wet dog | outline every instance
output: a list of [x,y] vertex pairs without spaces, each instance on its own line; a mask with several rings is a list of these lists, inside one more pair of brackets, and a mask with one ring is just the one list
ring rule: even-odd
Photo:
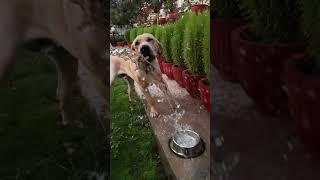
[[151,96],[148,90],[148,86],[155,84],[161,90],[171,106],[174,107],[174,100],[170,92],[167,87],[167,85],[163,79],[162,76],[157,58],[158,57],[162,56],[162,48],[160,42],[151,34],[146,33],[136,37],[132,44],[131,48],[132,49],[121,55],[115,56],[110,56],[110,87],[115,78],[119,75],[125,76],[128,82],[128,90],[129,100],[131,100],[131,94],[135,84],[139,88],[146,100],[151,117],[157,117],[159,114],[155,106],[155,101]]

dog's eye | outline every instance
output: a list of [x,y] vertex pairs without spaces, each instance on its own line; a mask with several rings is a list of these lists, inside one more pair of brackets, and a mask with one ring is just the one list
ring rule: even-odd
[[138,46],[140,43],[138,40],[135,44],[135,46]]
[[148,42],[150,42],[154,40],[152,38],[148,38],[147,41]]

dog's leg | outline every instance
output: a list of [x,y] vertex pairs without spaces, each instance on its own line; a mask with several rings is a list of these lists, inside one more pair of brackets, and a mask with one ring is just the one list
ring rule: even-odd
[[166,98],[169,104],[173,110],[173,111],[175,110],[177,106],[177,101],[176,103],[175,99],[169,90],[167,85],[165,81],[163,79],[161,75],[159,77],[156,73],[154,76],[153,74],[153,79],[157,82],[154,84],[158,85],[158,86],[163,93],[165,98]]
[[127,78],[125,78],[128,84],[128,96],[130,103],[132,100],[132,95],[134,87],[134,81],[131,77],[127,76],[125,77]]
[[70,56],[71,55],[63,54],[67,52],[59,52],[61,51],[54,49],[50,49],[51,52],[47,54],[51,61],[52,61],[56,64],[58,76],[57,91],[57,97],[59,100],[60,108],[62,119],[62,125],[66,125],[69,123],[70,117],[70,113],[72,93],[77,81],[77,75],[78,65],[76,59]]
[[158,115],[159,117],[159,114],[157,110],[156,109],[154,100],[151,96],[147,88],[143,88],[146,86],[141,86],[145,83],[140,81],[136,84],[138,84],[138,88],[140,89],[142,93],[145,97],[147,103],[150,110],[150,116],[153,118],[157,117]]

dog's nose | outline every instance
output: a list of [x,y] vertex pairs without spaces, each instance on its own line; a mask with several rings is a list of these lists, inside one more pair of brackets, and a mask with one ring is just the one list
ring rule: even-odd
[[150,54],[150,47],[147,45],[143,45],[140,50],[141,54],[145,56],[151,55]]

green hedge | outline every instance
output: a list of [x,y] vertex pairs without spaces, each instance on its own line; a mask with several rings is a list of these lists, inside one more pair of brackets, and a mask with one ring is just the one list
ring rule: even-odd
[[210,19],[209,12],[205,12],[203,15],[204,26],[203,30],[204,28],[203,45],[202,43],[203,50],[202,48],[203,58],[204,70],[208,78],[210,78],[210,44]]
[[126,30],[124,34],[125,40],[128,42],[130,42],[131,38],[130,40],[130,36],[131,30],[129,29],[130,30]]
[[184,14],[176,23],[172,24],[168,24],[164,26],[157,25],[149,27],[137,27],[130,30],[130,41],[133,42],[137,35],[140,35],[144,33],[149,33],[155,36],[155,38],[159,40],[163,48],[163,52],[164,56],[168,62],[174,63],[182,67],[186,67],[190,69],[194,74],[207,74],[209,78],[210,64],[210,20],[209,11],[198,15],[194,13],[189,12]]
[[133,42],[137,35],[137,28],[134,28],[130,30],[130,42]]
[[196,15],[195,13],[191,13],[186,24],[184,36],[184,57],[186,65],[191,71],[192,73],[198,75],[202,75],[206,73],[204,73],[203,54],[203,42],[202,44],[204,33],[204,22],[203,18],[204,19],[202,15]]
[[181,67],[185,67],[185,61],[183,56],[183,52],[184,42],[183,43],[184,37],[185,25],[188,20],[189,15],[190,14],[186,13],[175,23],[175,27],[173,32],[173,36],[171,42],[172,50],[172,54],[173,62],[177,65]]
[[162,44],[164,57],[166,58],[166,61],[171,63],[173,62],[172,57],[171,38],[172,39],[174,28],[175,28],[174,25],[171,24],[169,25],[164,26],[161,38],[161,42]]
[[242,0],[244,5],[248,10],[250,14],[249,18],[251,22],[251,30],[250,34],[254,35],[252,38],[257,41],[266,42],[268,43],[273,42],[278,42],[282,43],[295,42],[299,41],[303,38],[300,24],[301,20],[301,7],[300,0]]

